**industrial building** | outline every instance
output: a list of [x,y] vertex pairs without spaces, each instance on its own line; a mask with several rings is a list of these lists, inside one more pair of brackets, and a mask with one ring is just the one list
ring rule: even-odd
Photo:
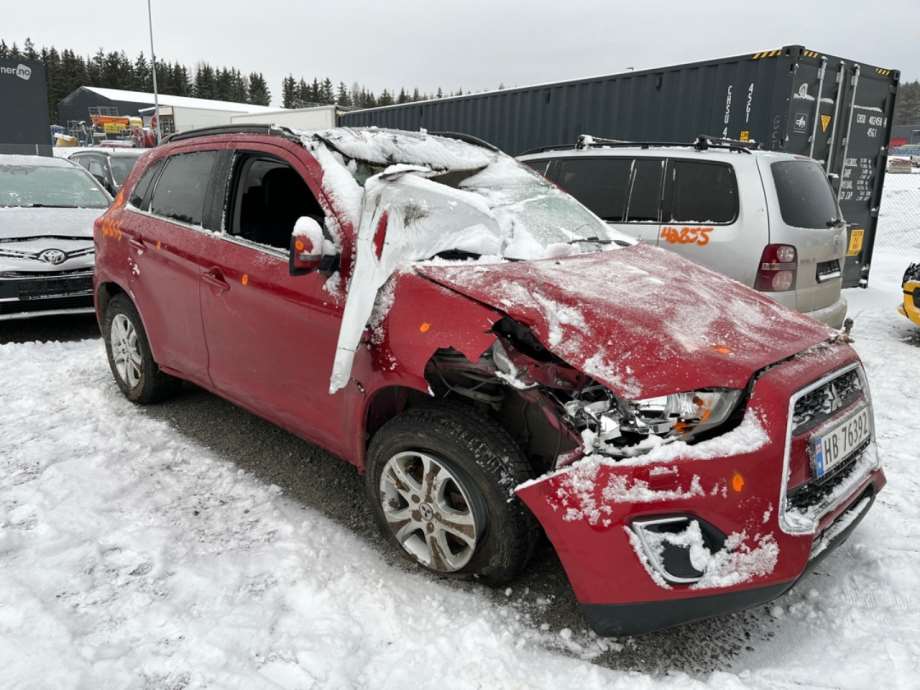
[[[74,122],[89,121],[92,115],[100,116],[143,116],[148,123],[154,112],[155,100],[152,93],[88,86],[81,86],[60,101],[58,108],[60,124],[65,125]],[[164,134],[208,126],[230,123],[233,114],[272,112],[278,108],[249,104],[160,94],[159,99],[161,127]]]

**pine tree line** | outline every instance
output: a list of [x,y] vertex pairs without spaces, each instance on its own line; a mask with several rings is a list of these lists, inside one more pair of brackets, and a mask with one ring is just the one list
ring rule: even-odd
[[895,107],[894,120],[894,125],[903,125],[920,123],[920,81],[906,82],[900,84]]
[[[47,73],[49,112],[52,122],[57,122],[57,108],[59,101],[81,85],[147,92],[152,92],[152,68],[143,51],[132,61],[123,50],[107,52],[100,48],[93,56],[84,56],[71,49],[58,50],[55,46],[39,48],[27,37],[21,49],[14,41],[10,46],[0,38],[0,58],[41,61]],[[163,94],[269,105],[271,100],[271,90],[261,72],[243,73],[236,67],[214,67],[206,62],[200,62],[192,68],[181,63],[157,59],[156,71],[158,92]],[[433,95],[402,88],[397,92],[386,89],[378,94],[354,82],[350,88],[342,81],[336,87],[330,78],[307,80],[290,75],[282,80],[282,103],[285,108],[307,107],[326,104],[363,108],[418,101],[464,94],[463,88],[446,94],[440,87]]]
[[[124,51],[107,53],[100,49],[92,56],[84,57],[69,49],[58,50],[54,47],[37,49],[32,41],[27,38],[21,49],[14,43],[10,46],[0,38],[0,58],[40,61],[45,67],[48,83],[48,102],[51,121],[57,122],[57,106],[60,100],[80,86],[91,86],[148,92],[152,92],[152,70],[149,62],[142,51],[132,62]],[[163,94],[270,105],[271,92],[262,73],[252,72],[245,76],[238,68],[214,67],[205,62],[198,63],[194,69],[180,63],[157,60],[156,73],[158,92]]]
[[446,93],[439,87],[435,94],[425,94],[415,87],[411,92],[401,87],[398,93],[385,89],[378,95],[358,83],[353,83],[350,88],[341,80],[336,87],[330,78],[319,79],[315,77],[308,83],[302,76],[298,79],[290,74],[282,80],[282,105],[286,108],[298,108],[334,104],[344,108],[366,108],[413,102],[465,94],[462,88],[455,92]]

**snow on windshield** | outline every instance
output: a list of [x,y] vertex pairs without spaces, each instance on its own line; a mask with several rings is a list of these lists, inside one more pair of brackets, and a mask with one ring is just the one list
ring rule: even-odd
[[[365,187],[356,243],[356,254],[330,384],[330,395],[345,386],[349,380],[355,351],[372,312],[378,291],[395,272],[416,262],[438,258],[492,258],[508,260],[535,260],[630,244],[634,241],[612,229],[577,201],[505,154],[442,136],[374,129],[341,129],[318,132],[310,144],[313,150],[329,147],[317,157],[323,167],[328,195],[355,197],[355,184]],[[352,181],[345,182],[343,171],[348,171]]]

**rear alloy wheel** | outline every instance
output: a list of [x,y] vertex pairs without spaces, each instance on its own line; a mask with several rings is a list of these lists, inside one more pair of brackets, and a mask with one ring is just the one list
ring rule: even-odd
[[140,316],[130,299],[124,294],[116,294],[107,304],[102,325],[103,336],[111,371],[119,388],[128,399],[135,403],[146,404],[162,400],[176,392],[181,385],[179,380],[162,372],[154,360]]
[[116,375],[127,388],[132,389],[136,387],[142,379],[143,365],[142,357],[138,344],[138,334],[133,325],[124,314],[117,314],[112,321],[109,340]]
[[445,573],[456,572],[468,564],[476,550],[478,534],[484,518],[481,510],[475,510],[469,494],[460,478],[453,474],[445,462],[431,454],[415,451],[397,453],[386,462],[380,477],[380,493],[384,515],[396,541],[422,564],[432,570]]

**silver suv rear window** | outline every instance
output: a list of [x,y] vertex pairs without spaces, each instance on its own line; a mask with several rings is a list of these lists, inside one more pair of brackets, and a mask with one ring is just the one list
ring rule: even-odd
[[806,228],[828,228],[838,220],[839,214],[837,204],[828,181],[822,168],[816,162],[800,160],[776,162],[770,165],[784,223],[791,226]]

